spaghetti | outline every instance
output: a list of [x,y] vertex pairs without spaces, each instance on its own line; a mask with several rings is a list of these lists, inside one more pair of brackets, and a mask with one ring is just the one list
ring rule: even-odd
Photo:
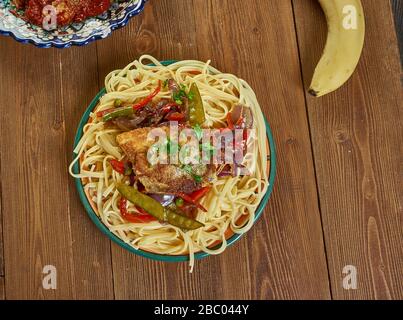
[[[192,60],[177,62],[165,67],[153,57],[144,55],[123,69],[111,72],[105,79],[106,94],[101,98],[95,110],[91,113],[89,121],[84,127],[82,137],[74,151],[77,155],[71,164],[69,170],[72,176],[81,180],[88,199],[101,221],[108,227],[110,231],[134,248],[164,255],[189,255],[191,272],[194,266],[194,254],[201,251],[214,255],[222,253],[226,248],[228,238],[234,234],[241,234],[246,232],[253,226],[256,210],[268,188],[268,164],[267,160],[269,153],[264,118],[254,92],[246,82],[233,75],[222,73],[207,63]],[[96,115],[113,108],[117,100],[127,104],[134,104],[148,96],[155,88],[157,84],[173,78],[178,84],[188,87],[195,83],[199,87],[205,112],[204,126],[210,128],[222,128],[227,126],[228,116],[236,103],[249,107],[253,116],[256,147],[251,154],[246,154],[245,161],[253,162],[253,170],[250,175],[218,177],[212,182],[212,188],[201,200],[201,204],[207,211],[198,210],[197,218],[204,226],[195,230],[187,230],[157,221],[135,223],[129,222],[123,218],[119,206],[121,197],[116,186],[124,180],[124,174],[114,171],[109,162],[114,159],[120,160],[124,158],[125,154],[116,141],[116,137],[122,133],[122,129],[104,122]],[[163,88],[153,97],[155,100],[168,99],[172,96],[167,88]],[[79,161],[79,173],[73,173],[73,165]],[[136,208],[129,204],[128,212],[136,212]]]

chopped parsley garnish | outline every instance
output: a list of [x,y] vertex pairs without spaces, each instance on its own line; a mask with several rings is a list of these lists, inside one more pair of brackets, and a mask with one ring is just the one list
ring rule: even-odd
[[166,79],[163,83],[163,87],[166,88],[168,85],[169,79]]
[[197,183],[201,183],[203,179],[202,178],[201,176],[194,173],[191,165],[183,165],[182,168],[185,171],[190,175],[192,176],[192,177]]
[[177,92],[173,94],[173,99],[178,105],[182,105],[183,103],[183,99],[185,98],[189,98],[187,99],[192,100],[194,95],[192,94],[194,93],[188,93],[186,92],[187,90],[186,86],[182,84]]
[[192,175],[194,180],[198,183],[201,183],[203,180],[201,176],[193,174],[194,175]]
[[178,105],[182,105],[183,103],[183,101],[181,99],[177,98],[174,99],[174,100]]
[[183,170],[190,174],[192,173],[192,167],[189,165],[183,165],[182,168]]
[[173,99],[177,104],[182,105],[183,103],[182,99],[186,97],[186,93],[184,91],[180,90],[179,91],[173,94]]

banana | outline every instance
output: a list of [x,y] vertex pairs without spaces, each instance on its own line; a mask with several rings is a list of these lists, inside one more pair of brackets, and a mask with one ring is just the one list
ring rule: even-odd
[[309,91],[314,96],[319,97],[334,91],[343,85],[351,76],[355,70],[360,58],[364,44],[365,32],[365,19],[362,5],[360,0],[318,0],[326,16],[328,27],[328,35],[326,44],[321,59],[316,67]]

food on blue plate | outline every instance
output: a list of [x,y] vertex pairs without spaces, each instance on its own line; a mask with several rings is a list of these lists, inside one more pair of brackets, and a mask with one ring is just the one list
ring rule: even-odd
[[75,22],[81,22],[88,18],[100,15],[107,11],[114,1],[108,0],[12,0],[18,10],[24,11],[22,17],[31,23],[38,26],[43,26],[43,21],[48,15],[50,11],[46,10],[46,6],[52,6],[55,10],[56,14],[57,26],[60,27],[68,25]]
[[[180,192],[189,193],[195,192],[205,186],[213,177],[211,166],[207,164],[189,165],[190,170],[185,170],[180,166],[173,164],[156,164],[150,167],[147,157],[147,152],[154,142],[147,140],[147,136],[153,128],[151,127],[144,127],[119,134],[115,139],[125,154],[130,163],[135,163],[135,173],[139,181],[144,187],[145,192],[149,193],[166,194],[176,194]],[[168,133],[167,136],[169,137],[169,127],[160,127]],[[197,173],[197,178],[194,177]]]
[[[77,155],[70,166],[70,172],[73,177],[80,179],[88,200],[101,221],[117,236],[134,248],[163,255],[189,255],[192,269],[194,262],[194,254],[201,251],[211,254],[218,254],[224,251],[230,236],[247,232],[253,226],[256,210],[268,188],[267,158],[269,153],[264,118],[254,92],[246,82],[233,75],[222,73],[205,62],[193,61],[181,61],[165,66],[151,56],[143,56],[123,69],[111,72],[105,79],[105,92],[83,128],[82,136],[74,151]],[[76,164],[79,168],[77,173],[72,169]]]

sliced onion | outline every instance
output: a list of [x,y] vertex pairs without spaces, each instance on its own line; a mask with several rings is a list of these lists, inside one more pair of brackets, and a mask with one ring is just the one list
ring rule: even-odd
[[168,87],[172,94],[177,94],[175,93],[179,92],[180,88],[177,82],[173,79],[169,79],[168,82]]
[[149,194],[150,198],[151,197],[160,203],[165,207],[171,204],[173,201],[175,197],[174,195],[160,194]]
[[225,165],[223,169],[217,174],[217,177],[223,177],[234,176],[234,170],[232,166],[228,164],[226,165]]
[[233,176],[233,172],[225,171],[221,171],[223,172],[220,172],[217,176],[220,178],[224,177],[228,177]]
[[[251,129],[253,126],[253,116],[251,111],[248,107],[238,104],[239,105],[235,105],[231,113],[231,119],[234,124],[238,124],[234,127]],[[241,120],[239,124],[238,123],[241,118]]]

